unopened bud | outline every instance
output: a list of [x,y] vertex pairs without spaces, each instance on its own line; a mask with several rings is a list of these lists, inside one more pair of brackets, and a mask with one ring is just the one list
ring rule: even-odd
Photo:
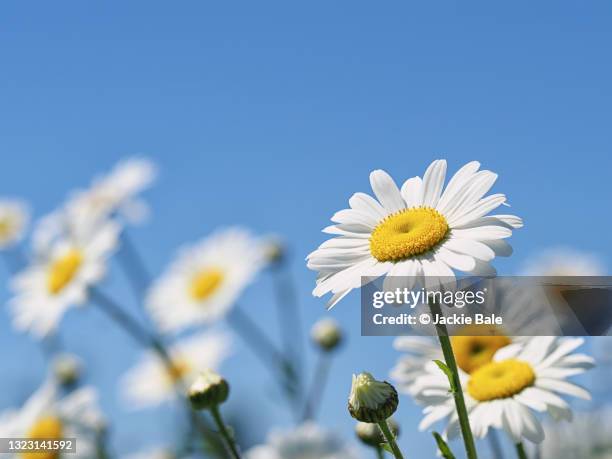
[[343,338],[341,330],[336,321],[330,318],[326,318],[318,321],[313,327],[311,331],[311,336],[314,342],[323,350],[327,352],[331,351],[338,347],[341,343]]
[[188,394],[192,407],[197,410],[204,410],[212,408],[225,402],[229,395],[229,385],[225,379],[212,370],[206,370],[197,377],[189,389]]
[[385,381],[378,381],[370,374],[365,372],[358,375],[353,375],[351,392],[349,398],[348,408],[351,416],[360,421],[370,423],[377,423],[387,420],[396,410],[399,402],[397,392],[393,386]]
[[62,385],[69,386],[75,384],[81,376],[82,365],[80,359],[74,355],[70,354],[60,354],[54,358],[52,364],[53,372],[56,378]]
[[[358,438],[365,444],[373,447],[377,447],[386,442],[386,440],[378,425],[374,423],[358,422],[355,427],[355,432]],[[392,418],[386,419],[386,421],[391,431],[395,437],[399,437],[399,425]]]
[[276,236],[270,236],[264,243],[264,248],[265,256],[268,262],[272,264],[276,264],[281,263],[284,259],[286,255],[286,248],[285,244],[280,237]]

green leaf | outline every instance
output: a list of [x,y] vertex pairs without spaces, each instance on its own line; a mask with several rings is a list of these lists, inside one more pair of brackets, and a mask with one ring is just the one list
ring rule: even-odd
[[393,454],[393,451],[388,443],[381,443],[379,447],[386,451]]
[[446,442],[439,433],[435,432],[432,433],[434,437],[441,454],[444,459],[455,459],[455,457]]
[[453,374],[449,367],[443,362],[439,360],[433,360],[440,369],[447,377],[449,382],[450,388],[449,392],[453,393],[457,393],[457,389],[454,382]]

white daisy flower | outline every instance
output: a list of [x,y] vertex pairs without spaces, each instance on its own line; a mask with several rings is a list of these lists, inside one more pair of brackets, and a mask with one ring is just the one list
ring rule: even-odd
[[29,212],[28,208],[22,201],[11,199],[0,199],[0,249],[4,249],[9,247],[20,241],[23,237],[29,220]]
[[320,296],[333,293],[327,307],[332,307],[353,289],[361,286],[362,277],[376,278],[384,275],[403,276],[412,284],[405,287],[411,288],[417,280],[436,279],[442,277],[455,278],[454,270],[490,277],[496,273],[490,262],[495,256],[509,256],[512,248],[503,240],[512,235],[512,229],[522,227],[521,219],[511,215],[487,215],[506,201],[504,194],[485,195],[494,184],[497,175],[487,170],[479,171],[479,162],[471,162],[462,167],[450,180],[445,189],[446,161],[437,159],[428,167],[423,178],[415,177],[406,181],[400,190],[386,171],[376,170],[370,174],[370,182],[377,199],[363,193],[356,193],[349,200],[350,208],[337,212],[332,218],[334,224],[322,230],[337,237],[326,241],[307,257],[309,268],[319,273],[313,295]]
[[34,260],[32,264],[13,278],[11,285],[14,295],[9,304],[13,317],[14,326],[20,330],[30,331],[35,335],[42,337],[54,331],[66,310],[71,307],[84,304],[87,299],[88,288],[102,279],[106,270],[106,261],[117,245],[119,228],[114,222],[108,221],[91,231],[78,231],[68,237],[61,238],[54,242]]
[[[0,437],[7,438],[46,439],[58,440],[72,438],[76,438],[76,453],[68,455],[77,459],[96,457],[94,438],[96,430],[103,418],[97,404],[97,393],[92,387],[79,388],[61,399],[58,395],[59,389],[53,382],[47,381],[28,399],[20,409],[6,411],[0,414]],[[37,452],[11,455],[5,456],[13,459],[24,458],[55,459],[57,452]]]
[[544,250],[538,253],[528,261],[523,269],[521,274],[525,276],[569,277],[578,276],[605,276],[606,270],[600,258],[595,255],[571,248],[565,247],[557,247]]
[[267,444],[254,447],[245,453],[246,459],[354,459],[360,456],[354,450],[333,434],[310,422],[306,422],[292,431],[284,432],[274,432],[269,435]]
[[581,412],[576,414],[572,423],[548,423],[544,424],[545,439],[540,448],[540,458],[545,459],[612,459],[612,407],[591,412]]
[[226,313],[236,301],[244,289],[253,279],[265,263],[265,252],[263,243],[251,235],[248,231],[241,228],[231,228],[217,232],[193,246],[182,249],[176,259],[162,276],[155,282],[147,296],[146,306],[160,329],[165,332],[174,332],[186,327],[210,322],[218,319]]
[[[534,337],[524,344],[513,344],[500,349],[495,355],[492,362],[481,366],[470,374],[459,371],[472,430],[475,437],[483,438],[490,428],[503,429],[516,444],[526,439],[538,444],[545,437],[542,425],[533,412],[546,412],[555,419],[572,419],[572,412],[568,404],[559,394],[570,395],[584,399],[590,399],[590,392],[566,379],[594,367],[594,359],[584,354],[573,353],[585,340],[578,338]],[[425,417],[420,424],[420,430],[427,429],[439,420],[448,419],[449,423],[445,433],[452,439],[460,432],[453,397],[449,392],[449,381],[433,362],[426,366],[425,374],[416,380],[413,388],[416,400],[427,406],[424,410]]]
[[171,372],[158,355],[149,350],[142,360],[124,376],[122,386],[124,398],[135,408],[143,408],[157,405],[166,401],[173,399],[178,391],[185,392],[199,374],[206,369],[217,369],[229,355],[231,342],[228,335],[218,332],[205,332],[182,340],[170,347],[169,352],[174,367]]
[[[541,297],[520,283],[516,284],[511,280],[496,278],[494,288],[489,289],[489,293],[494,295],[485,302],[478,311],[487,315],[492,314],[503,318],[503,326],[478,324],[466,325],[447,325],[457,365],[460,369],[469,374],[491,361],[498,350],[510,344],[523,342],[531,336],[548,335],[558,335],[561,331],[545,301],[541,301]],[[442,351],[435,335],[435,329],[432,325],[428,330],[428,336],[401,336],[396,338],[393,345],[395,349],[406,354],[399,358],[397,363],[391,372],[391,377],[397,383],[398,391],[412,395],[412,387],[416,379],[423,374],[427,365],[434,360],[444,360]],[[428,308],[428,305],[418,305],[414,313],[418,317],[420,308]],[[520,332],[522,336],[513,336]]]
[[71,213],[83,215],[94,220],[108,218],[117,215],[124,217],[129,223],[138,223],[144,220],[148,214],[148,207],[145,202],[138,198],[138,194],[148,188],[157,177],[157,167],[149,159],[138,157],[120,161],[111,172],[94,180],[91,186],[87,189],[76,192],[68,202],[67,207]]

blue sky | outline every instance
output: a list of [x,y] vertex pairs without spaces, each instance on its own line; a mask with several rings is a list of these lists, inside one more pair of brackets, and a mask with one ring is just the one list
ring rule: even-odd
[[[304,266],[303,257],[325,239],[320,231],[354,191],[368,191],[368,172],[383,167],[399,181],[422,172],[432,159],[448,158],[451,171],[473,158],[501,175],[495,189],[508,195],[513,211],[525,218],[526,226],[513,237],[514,256],[497,264],[500,273],[514,273],[537,249],[564,244],[598,254],[611,267],[610,211],[612,64],[609,58],[611,5],[606,2],[425,3],[409,5],[402,2],[222,2],[37,2],[5,1],[0,8],[1,109],[0,114],[0,194],[27,198],[38,216],[54,208],[73,187],[86,185],[90,178],[126,155],[145,154],[160,164],[160,182],[146,195],[154,210],[150,223],[131,232],[152,272],[159,273],[177,246],[205,235],[217,227],[243,223],[260,233],[280,233],[292,246],[294,274],[307,324],[326,314],[323,301],[310,296],[315,277]],[[88,377],[101,387],[104,406],[114,420],[117,451],[127,451],[168,427],[169,419],[151,419],[148,413],[125,413],[116,397],[115,380],[140,355],[137,348],[93,310],[73,311],[66,320],[66,344],[90,361]],[[352,423],[344,409],[351,372],[368,369],[384,377],[397,357],[386,338],[359,338],[358,294],[353,294],[330,313],[344,324],[350,339],[334,368],[322,411],[323,423],[349,435]],[[229,377],[237,379],[234,409],[241,402],[255,404],[264,419],[251,429],[254,438],[261,438],[268,426],[289,422],[285,411],[274,402],[268,376],[238,340],[235,354],[225,367]],[[12,333],[3,312],[0,338],[8,371],[3,376],[0,404],[5,407],[35,387],[45,368],[35,345],[26,337]],[[272,323],[270,278],[266,276],[246,294],[242,305],[261,323]],[[404,445],[427,455],[432,449],[430,439],[413,431],[420,417],[407,398],[403,400]],[[106,288],[137,311],[119,271],[113,273]]]

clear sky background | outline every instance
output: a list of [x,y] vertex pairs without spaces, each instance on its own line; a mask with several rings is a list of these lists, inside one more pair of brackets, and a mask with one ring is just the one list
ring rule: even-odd
[[[513,274],[539,249],[562,244],[598,254],[611,267],[610,207],[612,68],[610,57],[612,5],[608,2],[424,2],[408,5],[404,2],[164,2],[4,1],[0,7],[0,156],[0,194],[24,197],[39,216],[56,207],[70,190],[82,185],[126,155],[144,154],[158,162],[161,172],[158,184],[146,195],[154,210],[149,224],[130,231],[152,272],[159,273],[181,243],[197,240],[219,226],[243,224],[260,233],[280,233],[292,246],[294,272],[307,325],[327,313],[343,323],[350,340],[335,364],[321,412],[321,422],[349,436],[353,423],[344,409],[352,372],[366,370],[385,377],[397,357],[388,338],[359,338],[358,294],[349,295],[332,313],[325,312],[323,300],[310,297],[315,275],[307,270],[302,259],[325,238],[320,231],[355,191],[369,191],[368,173],[382,167],[400,181],[423,172],[432,159],[448,158],[450,171],[475,158],[500,175],[495,191],[507,193],[513,212],[523,217],[526,225],[511,238],[516,254],[495,264],[501,273]],[[88,360],[87,379],[101,388],[103,405],[113,423],[115,449],[121,453],[162,441],[174,420],[163,410],[128,412],[117,397],[116,380],[141,354],[137,347],[94,310],[71,311],[63,332],[68,347]],[[258,412],[249,430],[252,441],[261,440],[269,427],[290,422],[264,370],[237,338],[235,353],[223,369],[236,385],[230,408],[236,412],[242,404]],[[34,342],[11,331],[5,311],[0,326],[1,383],[0,408],[9,406],[31,393],[44,374],[44,363]],[[428,435],[416,433],[419,411],[404,397],[399,416],[403,429],[402,444],[417,457],[432,457],[433,444]],[[269,275],[246,293],[242,306],[276,338]],[[118,270],[114,270],[105,287],[135,312],[136,304]]]

